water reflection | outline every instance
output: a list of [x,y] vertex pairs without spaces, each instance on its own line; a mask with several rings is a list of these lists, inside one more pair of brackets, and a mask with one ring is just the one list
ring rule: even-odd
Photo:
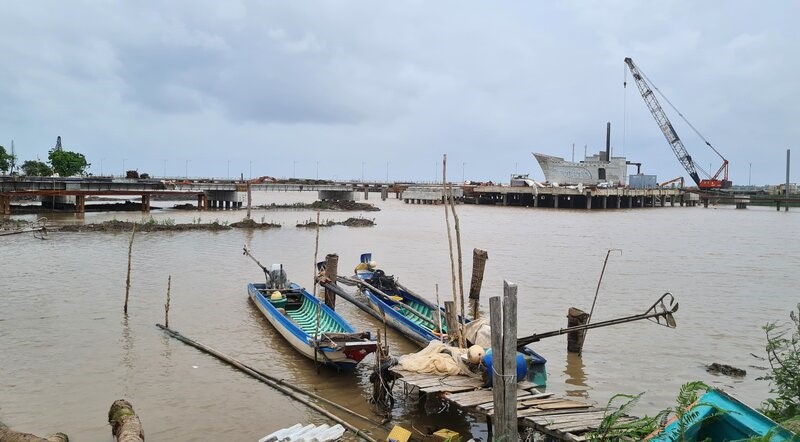
[[588,398],[588,392],[589,388],[586,382],[587,377],[584,370],[585,366],[580,355],[575,353],[567,352],[566,366],[563,372],[565,375],[565,385],[566,383],[565,392],[567,396],[584,398]]

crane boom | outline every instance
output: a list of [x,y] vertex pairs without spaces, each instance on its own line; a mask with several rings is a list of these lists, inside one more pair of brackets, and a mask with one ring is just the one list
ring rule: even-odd
[[649,83],[644,75],[633,62],[631,58],[627,56],[624,60],[631,72],[639,90],[644,100],[676,156],[699,188],[703,190],[715,190],[730,187],[731,183],[728,179],[728,162],[672,104],[666,97],[662,96],[684,120],[722,160],[722,165],[713,176],[708,179],[700,179],[696,166],[659,103]]
[[639,90],[644,100],[679,161],[683,166],[697,185],[700,185],[700,178],[698,174],[693,161],[661,106],[652,90],[630,57],[624,59],[631,72]]

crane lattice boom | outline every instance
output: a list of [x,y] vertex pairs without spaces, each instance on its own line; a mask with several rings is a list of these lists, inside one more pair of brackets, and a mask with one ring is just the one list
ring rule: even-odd
[[693,161],[661,106],[655,96],[652,90],[630,57],[624,59],[631,72],[639,90],[645,102],[678,159],[694,181],[698,186],[700,183],[700,178],[697,172]]

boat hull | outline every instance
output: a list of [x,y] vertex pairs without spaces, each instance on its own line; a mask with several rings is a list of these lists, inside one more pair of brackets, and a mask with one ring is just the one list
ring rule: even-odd
[[[342,343],[334,347],[316,347],[314,338],[307,333],[290,318],[278,310],[264,295],[261,291],[265,288],[264,284],[252,284],[248,285],[248,294],[251,300],[267,320],[286,341],[299,352],[306,357],[339,369],[352,370],[365,357],[376,350],[377,346],[376,341],[358,341]],[[321,308],[325,314],[330,316],[347,333],[355,333],[354,329],[333,311],[296,284],[292,284],[292,289],[302,290],[303,295],[308,301],[313,302]]]
[[[367,288],[365,292],[372,308],[383,317],[388,326],[398,331],[407,338],[422,346],[426,346],[433,340],[439,340],[443,337],[435,333],[432,328],[414,321],[402,313],[403,311],[399,303],[388,301],[371,290]],[[546,359],[528,347],[525,347],[522,352],[528,365],[528,371],[527,380],[540,387],[546,386],[547,379],[546,366]],[[437,310],[437,306],[433,305],[428,301],[420,298],[398,287],[395,294],[401,297],[403,304],[423,305],[427,308],[426,312],[432,312]],[[360,270],[355,274],[359,279],[366,280],[371,279],[373,272],[365,270]],[[430,313],[428,325],[435,324],[435,315]],[[371,255],[364,253],[362,257],[362,261],[371,259]],[[465,319],[465,324],[472,321]],[[439,308],[443,314],[445,309]]]
[[[749,407],[721,390],[711,389],[702,396],[698,400],[691,408],[693,415],[691,419],[684,423],[683,435],[686,440],[712,440],[716,441],[729,440],[746,440],[753,437],[762,437],[770,433],[769,441],[774,442],[791,441],[796,440],[792,434],[756,410]],[[664,429],[648,436],[645,440],[652,442],[666,442],[680,439],[681,425],[677,419],[673,419]],[[710,419],[715,410],[721,411],[720,415]]]

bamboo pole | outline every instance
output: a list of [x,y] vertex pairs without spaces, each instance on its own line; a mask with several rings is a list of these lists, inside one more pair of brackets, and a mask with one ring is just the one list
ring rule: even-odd
[[171,275],[168,276],[168,281],[167,294],[165,308],[165,325],[168,329],[169,327],[169,315],[170,301],[171,279]]
[[313,402],[298,395],[298,393],[325,403],[359,418],[375,427],[381,427],[380,423],[314,393],[291,384],[282,379],[271,376],[203,344],[192,340],[175,331],[160,324],[155,324],[172,337],[198,349],[232,366],[288,396],[341,424],[355,433],[355,435],[369,442],[377,442],[376,440],[340,417],[335,415]]
[[[446,174],[446,167],[447,155],[443,154],[443,175],[442,184],[444,203],[444,207],[449,249],[449,253],[451,268],[451,283],[454,307],[457,308],[458,300],[456,284],[455,267],[453,252],[453,241],[450,227],[449,214],[447,203],[448,193],[447,195]],[[455,333],[451,338],[455,337],[460,347],[463,347],[460,328],[457,321],[451,323],[448,320],[448,330],[449,334]]]
[[143,428],[139,418],[128,401],[123,399],[118,399],[110,407],[108,418],[109,423],[112,427],[112,434],[118,442],[144,442],[145,438]]
[[[593,301],[588,317],[586,320],[585,324],[589,324],[591,320],[601,284],[610,254],[613,251],[619,251],[620,254],[622,254],[622,249],[608,249],[601,272],[596,289],[595,295]],[[580,342],[577,351],[579,355],[582,353],[582,348],[584,344],[585,340],[586,334],[589,331],[587,330],[583,332],[580,338]]]
[[318,255],[319,245],[320,223],[320,211],[317,211],[316,216],[316,231],[315,248],[313,266],[313,275],[312,279],[313,283],[313,288],[312,293],[315,297],[317,296],[316,289],[318,272],[317,269]]
[[454,199],[452,191],[452,185],[449,185],[449,198],[450,206],[453,216],[456,235],[458,266],[458,275],[460,304],[460,324],[459,343],[460,347],[465,348],[466,344],[464,340],[462,331],[464,331],[466,316],[463,281],[463,264],[461,240],[459,219],[456,213]]
[[132,247],[135,235],[136,223],[134,223],[133,226],[129,243],[128,258],[127,272],[126,285],[125,300],[124,305],[124,314],[127,315],[128,309],[129,292],[131,284],[131,273],[132,251]]
[[68,436],[63,433],[57,433],[49,435],[45,438],[42,438],[29,433],[23,433],[11,429],[1,422],[0,423],[0,441],[5,442],[68,442],[69,440]]
[[[316,266],[318,255],[320,224],[320,211],[317,211],[316,218],[316,234],[314,258],[313,266],[314,272],[312,280],[313,282],[313,286],[312,295],[316,298],[317,271]],[[322,304],[318,302],[317,307],[316,327],[314,337],[314,359],[318,374],[319,372],[319,365],[317,364],[318,352],[318,347],[319,343],[318,339],[321,321]]]
[[439,294],[439,287],[437,282],[435,285],[436,306],[437,316],[438,328],[440,335],[440,341],[444,341],[445,332],[442,327],[441,316],[441,310]]

